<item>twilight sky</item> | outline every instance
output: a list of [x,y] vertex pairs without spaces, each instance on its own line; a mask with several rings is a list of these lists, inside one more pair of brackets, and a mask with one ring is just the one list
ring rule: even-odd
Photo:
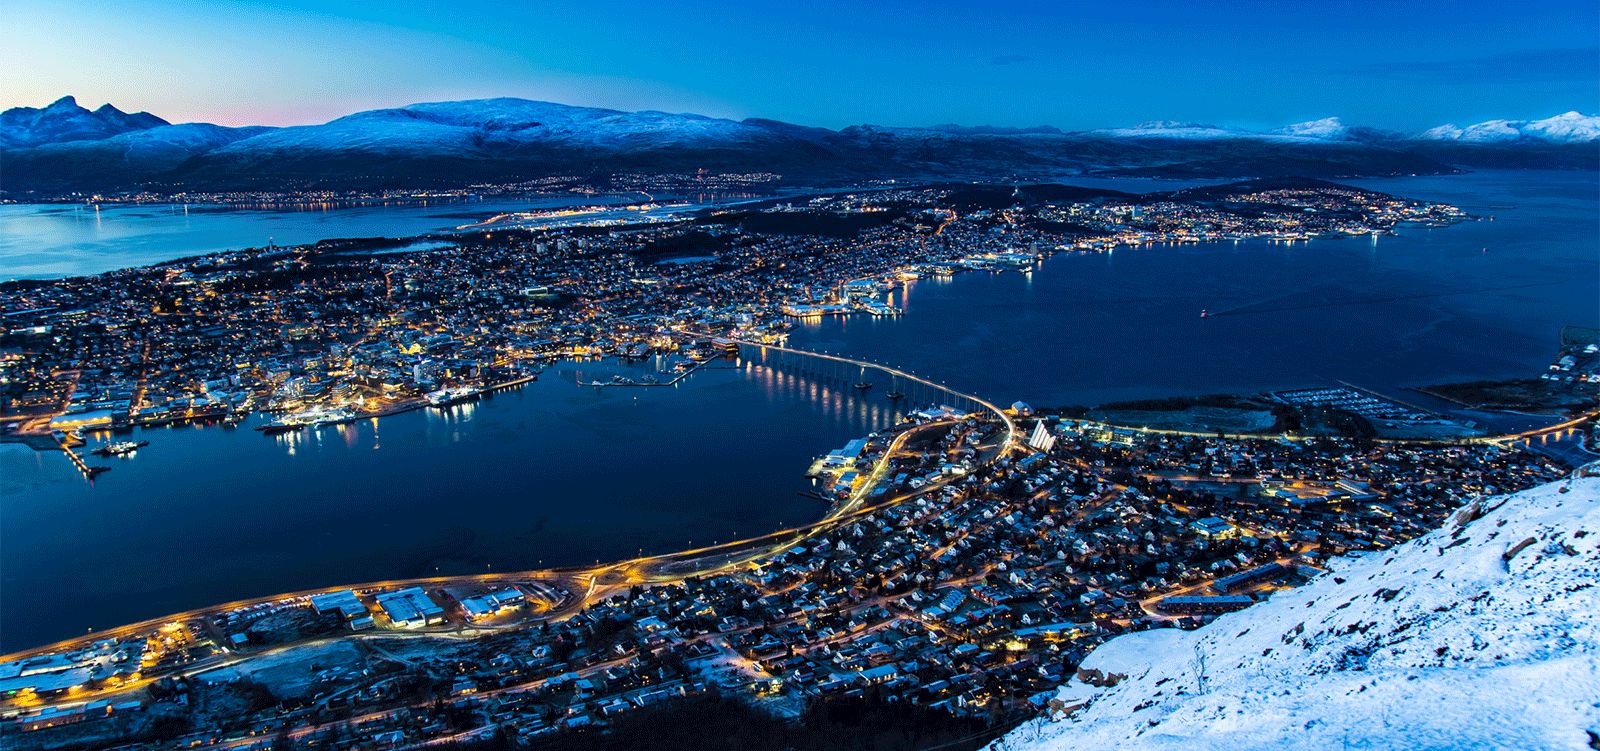
[[9,0],[0,31],[0,106],[43,106],[68,93],[90,109],[109,101],[125,111],[147,110],[174,122],[283,125],[317,123],[360,110],[430,101],[507,96],[622,109],[656,109],[732,118],[763,117],[810,125],[1050,124],[1068,130],[1126,126],[1158,118],[1263,128],[1335,115],[1350,124],[1409,130],[1495,119],[1538,119],[1574,109],[1594,115],[1600,104],[1600,5],[1590,1],[1370,0],[1061,2],[689,2],[412,2],[408,0],[253,3],[228,0]]

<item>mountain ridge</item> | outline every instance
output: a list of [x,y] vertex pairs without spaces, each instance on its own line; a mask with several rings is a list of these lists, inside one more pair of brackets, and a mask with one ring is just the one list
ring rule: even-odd
[[[1495,121],[1463,129],[1435,128],[1427,138],[1345,125],[1335,117],[1262,132],[1165,121],[1123,129],[1065,132],[1046,125],[1026,128],[944,125],[913,127],[858,125],[832,130],[757,118],[740,121],[659,111],[630,112],[510,98],[425,103],[353,113],[319,125],[233,128],[199,123],[175,125],[148,113],[125,114],[108,104],[92,112],[66,97],[42,109],[19,107],[0,113],[0,164],[8,191],[254,189],[457,186],[479,182],[511,182],[558,175],[601,177],[615,173],[769,172],[794,180],[845,181],[886,177],[975,177],[1067,175],[1252,178],[1293,175],[1326,178],[1452,173],[1475,163],[1516,164],[1519,154],[1538,152],[1537,167],[1588,165],[1594,150],[1580,147],[1600,137],[1600,119],[1572,112],[1542,121]],[[1471,135],[1516,131],[1516,138]]]
[[124,133],[168,125],[167,121],[147,112],[125,113],[108,103],[93,111],[77,105],[75,98],[69,94],[42,108],[15,107],[0,113],[0,147],[11,148],[84,140],[100,140]]

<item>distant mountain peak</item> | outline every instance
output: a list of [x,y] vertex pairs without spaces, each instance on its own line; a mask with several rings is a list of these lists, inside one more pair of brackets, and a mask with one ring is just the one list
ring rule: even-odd
[[108,103],[93,112],[80,106],[70,94],[41,109],[18,107],[0,113],[0,147],[16,148],[75,141],[99,141],[124,133],[168,125],[167,121],[146,112],[131,114],[125,113]]
[[1102,137],[1144,139],[1217,140],[1259,137],[1259,134],[1234,128],[1227,128],[1214,125],[1186,121],[1164,120],[1145,121],[1132,127],[1103,129],[1088,131],[1089,134]]
[[1304,133],[1309,134],[1342,133],[1346,128],[1339,117],[1328,117],[1316,120],[1293,124],[1269,131],[1270,132],[1288,134],[1299,134]]
[[1574,111],[1536,122],[1502,122],[1412,136],[1345,125],[1339,118],[1325,118],[1265,132],[1179,120],[1150,120],[1133,127],[1064,133],[1053,127],[960,126],[890,127],[860,124],[833,130],[753,118],[742,121],[656,111],[630,112],[508,97],[416,104],[349,114],[326,123],[278,129],[226,128],[196,123],[174,126],[148,112],[126,113],[108,103],[91,112],[69,95],[43,108],[19,107],[0,112],[0,156],[8,190],[103,190],[153,186],[228,189],[265,186],[455,185],[559,175],[712,170],[774,173],[790,180],[855,180],[888,176],[1064,174],[1220,178],[1307,176],[1327,178],[1450,173],[1463,166],[1587,169],[1596,155],[1566,146],[1594,141],[1596,119]]
[[1600,117],[1583,114],[1577,111],[1569,111],[1543,120],[1492,120],[1465,127],[1447,124],[1427,130],[1416,137],[1423,140],[1486,144],[1529,142],[1559,144],[1591,143],[1600,140]]
[[1339,117],[1328,117],[1321,119],[1284,126],[1267,132],[1269,134],[1300,138],[1307,138],[1325,141],[1387,141],[1400,138],[1401,134],[1379,129],[1359,126],[1353,127],[1345,125]]
[[1224,130],[1214,125],[1191,122],[1167,120],[1146,121],[1131,127],[1131,130]]
[[1044,125],[1025,127],[993,126],[989,125],[977,126],[965,126],[957,124],[937,124],[924,129],[963,135],[1028,135],[1035,134],[1060,135],[1064,132],[1054,126]]

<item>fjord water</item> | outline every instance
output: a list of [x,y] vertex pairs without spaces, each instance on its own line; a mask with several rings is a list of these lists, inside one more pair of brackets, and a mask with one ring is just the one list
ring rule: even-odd
[[[755,534],[821,517],[823,503],[796,494],[811,485],[800,477],[812,458],[896,419],[883,383],[869,393],[758,368],[700,371],[673,388],[595,388],[581,384],[644,367],[604,363],[562,363],[530,386],[443,411],[424,410],[281,439],[215,427],[141,430],[134,436],[152,443],[131,458],[94,461],[115,467],[90,486],[57,454],[0,444],[0,653],[204,605],[279,592],[416,575],[587,563]],[[830,319],[800,329],[790,342],[903,367],[1004,404],[1019,398],[1041,407],[1171,395],[1327,385],[1338,379],[1390,391],[1399,386],[1536,375],[1553,360],[1562,325],[1595,326],[1600,303],[1600,223],[1594,174],[1504,172],[1361,182],[1372,190],[1453,203],[1496,219],[1440,229],[1402,228],[1398,237],[1123,248],[1107,254],[1058,254],[1031,274],[970,272],[948,280],[922,279],[896,295],[905,317]],[[1104,185],[1126,191],[1169,190],[1183,184],[1116,180]],[[374,226],[362,235],[411,235]]]
[[[258,206],[158,204],[127,205],[43,204],[0,205],[0,280],[89,275],[205,254],[276,245],[283,246],[314,243],[326,239],[377,237],[400,238],[457,231],[497,215],[585,206],[605,207],[639,200],[643,194],[582,197],[548,196],[514,200],[439,200],[356,204],[351,203]],[[658,213],[665,209],[637,210],[598,211],[588,217],[593,220]],[[720,201],[720,196],[696,196],[692,200]],[[560,218],[529,221],[535,225]]]
[[[1492,172],[1448,177],[1350,181],[1368,189],[1462,206],[1486,219],[1438,229],[1400,227],[1397,236],[1310,240],[1288,244],[1261,240],[1119,248],[1110,253],[1058,253],[1031,273],[966,273],[950,279],[923,278],[896,295],[907,314],[899,319],[837,318],[812,322],[790,338],[794,346],[862,357],[944,380],[951,387],[1006,403],[1019,398],[1037,406],[1091,405],[1127,399],[1336,385],[1336,379],[1391,393],[1404,386],[1536,376],[1555,360],[1562,326],[1595,326],[1600,315],[1600,216],[1593,173]],[[1107,179],[1098,184],[1131,192],[1172,185]]]
[[243,425],[137,429],[130,435],[93,434],[88,449],[116,440],[149,440],[150,444],[127,458],[89,459],[113,469],[87,484],[60,454],[0,443],[0,653],[121,624],[248,597],[366,581],[593,563],[748,537],[819,519],[827,504],[798,494],[814,487],[803,476],[814,456],[898,420],[893,401],[858,392],[837,378],[830,382],[722,360],[669,387],[592,387],[593,380],[650,372],[651,363],[561,362],[530,384],[470,402],[270,437]]

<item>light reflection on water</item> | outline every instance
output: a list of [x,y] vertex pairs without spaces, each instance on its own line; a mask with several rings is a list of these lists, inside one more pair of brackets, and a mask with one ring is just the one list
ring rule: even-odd
[[[418,574],[528,568],[680,549],[687,540],[729,539],[816,519],[824,509],[795,493],[812,486],[800,476],[813,457],[893,421],[898,411],[935,403],[941,397],[914,384],[899,384],[907,399],[887,402],[893,381],[873,373],[868,393],[851,388],[857,369],[705,369],[671,388],[596,388],[582,384],[620,374],[637,377],[653,365],[587,361],[556,364],[537,383],[452,407],[267,438],[243,426],[136,430],[152,443],[89,486],[60,457],[0,444],[0,652],[239,597]],[[792,345],[894,365],[1005,404],[1019,398],[1040,407],[1156,396],[1326,384],[1331,377],[1379,386],[1526,376],[1550,363],[1561,325],[1594,325],[1600,294],[1594,247],[1594,175],[1481,175],[1367,186],[1443,200],[1481,194],[1478,203],[1520,204],[1493,221],[1368,239],[1178,246],[1056,256],[1032,274],[974,274],[916,279],[895,296],[903,318],[808,319],[792,336]],[[1205,308],[1238,313],[1199,320]]]
[[[603,205],[638,200],[638,195],[624,196],[549,196],[515,200],[450,201],[210,206],[146,205],[18,204],[0,205],[0,280],[90,275],[204,254],[267,247],[269,243],[284,246],[314,243],[326,239],[365,237],[406,237],[455,231],[456,227],[499,215],[585,205]],[[644,214],[689,209],[742,197],[719,194],[683,207],[667,207]],[[593,213],[594,219],[636,216],[642,212],[615,210]],[[536,226],[558,220],[537,218],[518,225]]]
[[620,375],[638,379],[656,363],[557,362],[536,383],[453,405],[266,437],[251,428],[260,416],[235,429],[217,426],[135,429],[132,435],[94,434],[89,447],[134,437],[151,443],[88,485],[60,457],[12,444],[0,445],[0,593],[0,650],[9,651],[102,627],[249,596],[421,574],[521,569],[680,550],[690,539],[731,539],[812,521],[826,512],[821,503],[796,494],[813,486],[801,475],[816,456],[899,419],[880,394],[857,394],[844,384],[752,362],[716,362],[671,387],[592,387],[587,383]]
[[1402,387],[1471,380],[1532,377],[1551,363],[1562,326],[1600,326],[1600,269],[1595,250],[1597,176],[1593,174],[1485,172],[1462,176],[1361,182],[1370,189],[1455,204],[1517,206],[1493,211],[1495,219],[1436,229],[1400,228],[1397,236],[1326,239],[1287,243],[1252,240],[1222,243],[1156,244],[1101,253],[1067,252],[1052,257],[1031,274],[967,272],[951,278],[925,277],[906,283],[901,318],[813,319],[792,333],[790,345],[892,364],[1007,405],[1016,398],[1044,407],[1190,394],[1225,393],[1328,385],[1340,379],[1393,392]]

